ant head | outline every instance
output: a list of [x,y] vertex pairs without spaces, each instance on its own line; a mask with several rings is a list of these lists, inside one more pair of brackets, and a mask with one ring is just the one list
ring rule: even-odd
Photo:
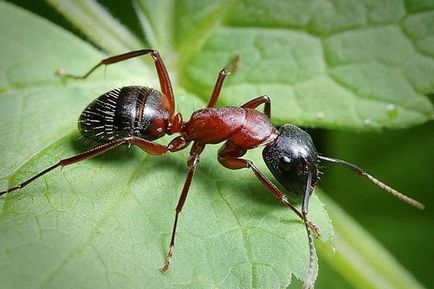
[[278,137],[264,148],[262,155],[266,165],[279,182],[289,191],[298,195],[305,195],[307,183],[310,183],[309,195],[317,183],[318,169],[318,154],[310,136],[305,132],[296,126],[292,125],[285,125],[280,128]]

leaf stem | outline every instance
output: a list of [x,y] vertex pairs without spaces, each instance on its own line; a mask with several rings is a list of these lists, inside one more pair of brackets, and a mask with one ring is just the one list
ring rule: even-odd
[[110,13],[94,0],[77,0],[73,1],[47,0],[50,4],[77,27],[90,39],[96,44],[110,53],[118,53],[136,49],[143,47],[143,42],[136,37],[126,28],[110,15]]

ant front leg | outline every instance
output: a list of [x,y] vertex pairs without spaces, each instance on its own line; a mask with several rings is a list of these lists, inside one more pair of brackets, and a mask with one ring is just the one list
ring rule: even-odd
[[178,221],[178,217],[183,207],[187,197],[192,181],[196,168],[199,162],[199,157],[203,150],[205,145],[195,142],[192,147],[189,158],[187,163],[188,167],[188,173],[176,208],[175,218],[172,231],[171,239],[167,256],[166,255],[166,260],[162,269],[161,270],[163,273],[167,271],[170,265],[171,260],[173,255],[173,252],[175,241],[176,230]]
[[282,193],[251,161],[235,156],[229,155],[233,152],[229,146],[225,144],[219,151],[218,160],[221,164],[227,168],[234,170],[246,168],[250,169],[265,188],[275,196],[275,198],[282,202],[289,208],[296,213],[297,216],[304,222],[306,222],[317,237],[321,237],[320,231],[317,225],[307,219],[307,217],[291,204],[285,194]]
[[264,96],[260,96],[249,101],[242,105],[240,106],[243,108],[249,108],[254,109],[258,107],[259,105],[264,104],[264,114],[269,118],[271,118],[271,103],[270,98],[266,95],[262,95]]
[[309,264],[307,273],[304,281],[303,288],[310,288],[313,284],[315,273],[315,250],[312,236],[310,230],[314,231],[317,236],[320,237],[320,233],[317,226],[307,219],[307,208],[310,189],[312,179],[311,176],[309,177],[306,190],[303,197],[302,214],[291,204],[289,202],[286,196],[264,175],[260,171],[251,161],[235,156],[230,156],[235,154],[236,150],[230,146],[227,146],[225,151],[225,145],[219,152],[219,162],[224,166],[230,169],[235,169],[250,168],[259,180],[268,190],[274,194],[276,198],[283,202],[287,206],[295,212],[303,222],[306,230],[309,248]]
[[146,152],[153,155],[160,155],[166,153],[168,150],[168,148],[164,146],[141,138],[135,137],[127,137],[118,139],[105,144],[99,146],[77,155],[69,158],[64,159],[37,174],[25,181],[16,186],[0,192],[0,196],[8,193],[22,188],[42,176],[54,169],[58,167],[62,167],[76,163],[96,156],[106,152],[120,145],[125,144],[129,144],[136,145]]

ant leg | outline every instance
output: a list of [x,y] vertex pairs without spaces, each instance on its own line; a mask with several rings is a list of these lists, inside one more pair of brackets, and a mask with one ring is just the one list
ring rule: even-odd
[[320,233],[316,225],[307,219],[307,207],[311,189],[311,183],[312,177],[309,173],[306,190],[303,196],[302,214],[294,207],[290,204],[285,195],[280,192],[278,188],[274,186],[270,180],[260,172],[252,162],[248,160],[236,157],[225,157],[219,155],[219,162],[226,167],[232,169],[250,168],[263,185],[277,197],[280,200],[297,214],[302,220],[305,226],[308,239],[309,251],[309,264],[307,273],[303,283],[303,288],[311,288],[315,272],[315,249],[312,236],[309,228],[315,232],[315,233],[319,238]]
[[274,195],[277,199],[285,204],[289,208],[296,213],[296,214],[302,221],[307,223],[310,228],[314,231],[317,237],[321,236],[319,229],[316,224],[310,221],[296,208],[291,204],[286,196],[263,174],[260,171],[251,161],[244,159],[236,157],[222,156],[219,151],[219,155],[218,159],[221,164],[227,168],[235,170],[237,169],[248,168],[252,170],[252,171],[264,187]]
[[183,207],[186,200],[196,168],[199,162],[199,156],[204,149],[205,145],[195,142],[192,147],[189,158],[187,163],[188,165],[188,172],[187,177],[184,184],[182,192],[177,204],[171,239],[167,256],[163,267],[160,271],[165,272],[168,270],[173,255],[173,251],[175,240],[176,230],[178,221],[178,217]]
[[171,141],[167,147],[170,152],[174,152],[182,150],[186,148],[190,143],[190,141],[188,141],[182,136],[178,136]]
[[0,196],[8,193],[22,188],[42,176],[54,169],[58,167],[62,167],[76,163],[80,161],[85,160],[106,152],[120,145],[125,144],[131,144],[139,146],[143,150],[150,154],[157,155],[163,154],[169,150],[165,146],[155,143],[136,137],[125,137],[127,138],[118,139],[108,143],[98,146],[87,151],[72,157],[64,159],[44,170],[25,181],[16,186],[0,192]]
[[240,106],[243,108],[250,108],[254,109],[258,107],[259,105],[264,104],[264,114],[267,115],[268,118],[271,118],[271,103],[270,99],[267,95],[263,95],[253,99]]
[[148,54],[151,54],[152,58],[154,59],[155,65],[159,80],[162,93],[167,96],[173,111],[174,109],[174,98],[173,91],[170,79],[165,66],[157,50],[149,49],[142,49],[140,50],[132,51],[125,53],[109,57],[102,60],[83,75],[75,75],[67,73],[61,70],[57,70],[56,74],[63,77],[77,79],[85,79],[99,67],[102,65],[108,65],[127,60],[133,58]]
[[109,57],[102,60],[88,71],[88,72],[83,75],[75,75],[67,73],[63,71],[59,70],[56,73],[60,76],[67,78],[80,79],[85,79],[91,74],[99,67],[102,65],[107,65],[112,64],[123,61],[140,56],[150,53],[155,52],[154,50],[150,49],[144,49],[142,50],[132,51],[125,53]]
[[218,77],[214,86],[212,94],[207,106],[208,107],[213,107],[215,106],[221,91],[222,86],[225,79],[228,74],[235,72],[238,67],[239,63],[239,55],[236,55],[230,64],[226,65],[219,73]]

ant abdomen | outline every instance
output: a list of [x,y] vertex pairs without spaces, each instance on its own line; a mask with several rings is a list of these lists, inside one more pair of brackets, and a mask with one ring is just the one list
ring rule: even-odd
[[[272,142],[265,146],[263,153],[263,158],[267,166],[275,177],[288,191],[298,195],[302,195],[306,192],[307,179],[310,174],[311,178],[311,187],[314,188],[317,183],[318,177],[318,153],[309,134],[296,126],[287,124],[281,127],[277,138]],[[309,188],[311,193],[313,191]]]
[[80,116],[78,125],[80,132],[85,138],[101,143],[106,143],[116,139],[132,136],[137,136],[149,140],[153,140],[163,136],[166,132],[170,111],[166,97],[160,92],[154,89],[141,86],[128,86],[114,89],[100,96],[87,106]]

